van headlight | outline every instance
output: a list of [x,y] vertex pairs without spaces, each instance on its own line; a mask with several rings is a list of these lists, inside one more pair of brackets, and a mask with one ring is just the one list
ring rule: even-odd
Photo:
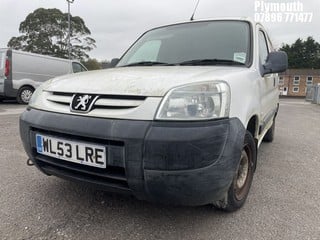
[[163,99],[156,115],[156,120],[172,120],[185,121],[204,120],[227,117],[229,116],[230,98],[230,89],[227,83],[222,81],[214,81],[210,82],[205,82],[187,85],[170,90]]
[[28,104],[30,108],[31,107],[35,107],[34,108],[38,107],[39,104],[41,104],[41,101],[44,89],[50,85],[52,81],[52,79],[50,79],[43,83],[34,91]]

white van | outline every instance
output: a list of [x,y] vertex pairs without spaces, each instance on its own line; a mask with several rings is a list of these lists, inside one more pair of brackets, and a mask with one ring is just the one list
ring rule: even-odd
[[41,84],[47,80],[57,76],[88,70],[79,62],[74,60],[70,60],[37,54],[4,48],[0,48],[0,99],[9,98],[16,98],[19,103],[28,103],[34,90]]
[[243,205],[249,192],[256,166],[257,150],[263,139],[270,142],[274,139],[275,123],[279,105],[278,73],[286,70],[288,62],[286,53],[274,51],[267,33],[261,24],[242,18],[184,22],[152,29],[141,36],[120,59],[114,68],[60,77],[48,81],[35,91],[27,109],[20,117],[20,131],[22,142],[30,160],[45,174],[93,184],[104,189],[132,194],[138,198],[163,203],[186,205],[200,205],[212,203],[217,207],[226,211],[235,211]]

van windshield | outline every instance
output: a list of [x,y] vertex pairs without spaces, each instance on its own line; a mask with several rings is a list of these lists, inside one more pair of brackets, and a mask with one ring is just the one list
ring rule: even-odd
[[211,21],[193,22],[168,26],[155,29],[146,33],[129,49],[121,59],[117,66],[141,66],[164,65],[248,65],[250,61],[251,48],[250,27],[248,22],[228,20],[224,21]]

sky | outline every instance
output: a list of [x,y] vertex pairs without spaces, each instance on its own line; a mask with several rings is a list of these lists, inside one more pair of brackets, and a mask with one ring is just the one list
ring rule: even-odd
[[[132,43],[144,32],[151,28],[163,25],[189,20],[196,4],[197,0],[75,0],[71,7],[71,15],[82,17],[91,32],[91,37],[95,39],[97,47],[89,53],[90,57],[100,60],[110,60],[121,56]],[[316,41],[320,42],[320,0],[314,0],[225,0],[221,1],[213,0],[201,0],[195,15],[195,20],[200,19],[223,17],[249,17],[253,19],[256,17],[264,18],[261,21],[269,33],[276,48],[281,47],[282,43],[293,43],[296,39],[301,38],[306,39],[307,36],[312,36]],[[1,0],[0,11],[0,47],[5,47],[12,36],[19,36],[19,25],[26,17],[30,13],[39,8],[57,8],[64,12],[68,11],[67,0]],[[281,16],[276,22],[268,21],[267,16]],[[293,5],[289,6],[283,4],[289,4],[294,3],[301,8],[293,9]],[[306,22],[297,22],[296,17],[302,21],[308,20]],[[312,19],[308,19],[312,13]]]

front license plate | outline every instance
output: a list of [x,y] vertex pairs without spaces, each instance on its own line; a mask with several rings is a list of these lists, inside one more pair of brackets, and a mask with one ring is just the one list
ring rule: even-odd
[[54,137],[44,135],[40,134],[36,134],[36,140],[37,152],[40,154],[60,159],[67,161],[90,166],[101,168],[106,168],[106,146],[98,145],[82,142],[71,141]]

